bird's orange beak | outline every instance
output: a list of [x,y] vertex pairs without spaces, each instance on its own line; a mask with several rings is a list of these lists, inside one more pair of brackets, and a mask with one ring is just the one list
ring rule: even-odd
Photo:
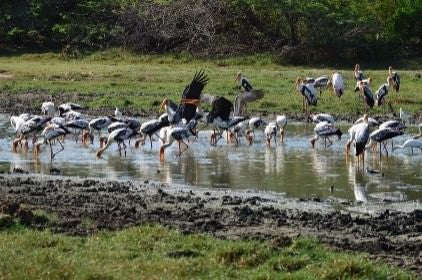
[[164,112],[164,106],[168,104],[168,99],[164,99],[161,104],[160,107],[159,112],[160,114],[163,110]]
[[164,159],[164,149],[163,145],[160,149],[160,161],[163,161]]

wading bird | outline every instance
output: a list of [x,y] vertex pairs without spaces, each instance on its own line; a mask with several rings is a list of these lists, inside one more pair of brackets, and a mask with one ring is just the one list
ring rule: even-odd
[[246,132],[247,136],[248,135],[247,139],[249,142],[249,144],[252,144],[254,142],[255,136],[255,130],[260,129],[265,129],[267,123],[259,117],[252,117],[248,122],[248,128]]
[[[164,118],[151,120],[143,123],[142,124],[139,130],[139,134],[142,135],[140,139],[136,140],[135,144],[135,148],[138,148],[140,144],[144,145],[146,137],[149,137],[150,143],[150,148],[152,151],[152,136],[155,135],[158,137],[160,136],[158,134],[162,128],[170,125],[168,118],[169,117],[162,117]],[[160,139],[164,141],[165,140],[160,138]]]
[[332,124],[328,122],[320,122],[318,123],[317,123],[314,129],[315,134],[314,136],[310,141],[312,148],[314,148],[315,144],[315,143],[319,138],[320,137],[324,137],[324,144],[326,148],[327,146],[327,139],[329,143],[328,147],[332,145],[332,142],[329,137],[335,135],[337,135],[339,140],[341,140],[342,133],[341,130],[336,127]]
[[[216,146],[218,141],[223,137],[222,132],[226,131],[228,135],[228,130],[247,118],[240,116],[230,116],[233,106],[232,102],[231,102],[224,97],[219,97],[214,100],[212,105],[212,109],[206,118],[207,124],[211,124],[214,126],[214,130],[211,136],[210,143],[212,146]],[[230,136],[235,137],[236,145],[239,143],[237,138],[234,134]],[[228,139],[231,137],[227,137]]]
[[254,90],[250,91],[245,91],[237,95],[234,101],[234,115],[237,116],[242,116],[246,114],[247,112],[247,104],[258,100],[263,98],[264,94],[261,90]]
[[41,106],[41,112],[45,115],[54,116],[54,115],[56,111],[54,103],[50,101],[46,102],[43,102]]
[[59,116],[63,117],[64,114],[70,111],[78,111],[84,109],[84,107],[78,104],[72,103],[63,103],[65,104],[61,104],[58,108],[59,112]]
[[322,91],[326,89],[328,85],[329,81],[329,78],[324,76],[323,76],[315,79],[313,83],[314,88],[319,89],[320,96],[322,95]]
[[421,149],[422,152],[422,140],[414,139],[407,139],[402,145],[398,145],[393,148],[392,151],[394,151],[397,149],[411,148],[412,153],[413,155],[413,149],[416,148]]
[[280,137],[281,143],[284,143],[284,140],[285,128],[287,125],[287,117],[284,115],[280,115],[276,117],[276,125],[279,129],[280,133]]
[[[38,155],[40,151],[40,146],[43,144],[48,144],[50,147],[50,158],[51,162],[54,159],[55,155],[59,153],[64,150],[64,147],[60,140],[60,138],[64,138],[68,133],[70,133],[65,127],[54,124],[49,124],[49,125],[45,127],[41,134],[43,138],[43,140],[39,141],[35,144],[35,148],[34,151],[35,155]],[[52,145],[54,141],[55,142],[59,143],[60,147],[60,149],[53,153],[53,149]]]
[[75,135],[75,140],[77,144],[78,135],[79,136],[82,132],[82,141],[81,139],[82,144],[86,144],[88,143],[89,133],[89,122],[85,119],[78,119],[74,120],[68,121],[63,125],[67,128],[72,130],[74,135]]
[[[165,142],[160,148],[160,161],[164,160],[165,150],[167,147],[171,146],[174,141],[178,141],[179,147],[179,154],[178,156],[180,157],[182,153],[188,149],[188,145],[183,141],[191,136],[197,136],[197,131],[196,133],[195,129],[197,122],[194,118],[184,127],[176,127],[170,128],[167,132],[167,137]],[[184,147],[183,151],[182,149],[182,144]]]
[[103,152],[110,147],[111,144],[115,142],[118,144],[118,149],[120,157],[121,155],[121,151],[123,148],[125,157],[126,157],[126,144],[123,142],[128,139],[136,133],[136,132],[128,128],[121,128],[116,130],[115,130],[111,133],[109,135],[107,139],[106,144],[97,151],[96,155],[99,159],[100,158]]
[[384,127],[386,128],[380,128],[372,132],[369,137],[370,141],[367,147],[371,147],[371,148],[375,147],[376,143],[379,143],[380,147],[379,155],[381,159],[382,153],[382,146],[383,146],[387,156],[388,158],[388,150],[385,143],[384,142],[388,140],[403,134],[404,132],[400,130],[396,129],[393,129],[389,127]]
[[389,86],[388,84],[384,84],[379,87],[379,89],[375,92],[376,98],[376,102],[375,102],[377,106],[381,106],[382,104],[382,109],[383,115],[385,112],[385,102],[386,104],[385,98],[387,95],[389,91]]
[[90,140],[91,144],[93,144],[94,138],[94,132],[97,131],[100,138],[101,136],[101,130],[108,127],[110,124],[117,121],[117,119],[113,117],[107,117],[109,116],[105,117],[102,117],[94,119],[89,122],[89,132]]
[[360,69],[360,65],[358,64],[356,64],[354,70],[354,77],[357,82],[360,81],[364,80],[365,78],[361,70]]
[[318,114],[310,114],[308,118],[311,121],[316,123],[323,122],[328,122],[332,124],[334,124],[335,120],[333,116],[330,114],[324,113],[320,113]]
[[271,147],[271,140],[273,137],[275,146],[276,144],[276,138],[277,130],[277,126],[275,122],[269,122],[265,128],[264,132],[266,139],[266,143],[267,147]]
[[348,156],[352,142],[355,142],[355,154],[358,158],[358,164],[361,160],[364,168],[364,160],[365,148],[367,143],[369,139],[370,132],[369,131],[368,116],[365,114],[362,122],[354,125],[348,130],[350,137],[347,143],[346,144],[346,156]]
[[405,125],[407,123],[410,124],[411,116],[410,114],[406,112],[400,107],[399,114],[400,119],[402,120]]

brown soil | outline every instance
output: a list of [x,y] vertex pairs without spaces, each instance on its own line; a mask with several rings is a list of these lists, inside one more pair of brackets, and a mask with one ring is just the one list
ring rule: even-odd
[[[233,192],[225,190],[206,190],[186,188],[146,182],[120,181],[106,181],[94,179],[79,179],[63,177],[0,174],[0,212],[18,217],[24,216],[25,223],[37,228],[49,227],[55,232],[77,235],[91,234],[101,230],[114,230],[149,223],[156,223],[176,228],[185,233],[206,232],[221,238],[236,239],[251,239],[268,240],[275,244],[301,236],[311,236],[336,249],[368,252],[372,258],[381,260],[422,273],[422,209],[406,213],[386,210],[380,213],[371,215],[337,211],[330,207],[324,207],[325,203],[318,200],[308,201],[289,199],[269,195],[246,192]],[[26,211],[21,210],[21,205],[25,209],[31,210],[42,209],[58,217],[51,223],[40,222]]]

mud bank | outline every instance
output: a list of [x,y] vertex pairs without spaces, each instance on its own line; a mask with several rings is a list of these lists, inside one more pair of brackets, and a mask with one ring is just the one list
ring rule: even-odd
[[[299,236],[311,236],[336,249],[368,252],[373,259],[378,259],[422,273],[422,210],[414,210],[407,213],[385,210],[367,214],[335,209],[331,204],[315,198],[310,200],[288,199],[276,194],[268,193],[258,193],[249,191],[235,192],[224,190],[193,189],[193,188],[146,182],[142,183],[131,181],[109,181],[94,179],[82,179],[65,177],[0,174],[0,211],[13,213],[18,211],[18,204],[29,210],[41,209],[57,217],[47,225],[34,219],[25,222],[36,228],[48,227],[55,232],[77,235],[85,235],[94,233],[100,230],[113,230],[148,223],[156,223],[176,228],[185,233],[205,232],[221,238],[236,239],[252,239],[267,240],[276,245]],[[348,201],[342,204],[353,206]]]

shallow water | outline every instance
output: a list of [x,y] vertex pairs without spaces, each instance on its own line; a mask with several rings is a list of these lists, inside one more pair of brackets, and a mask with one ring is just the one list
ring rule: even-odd
[[[267,148],[263,140],[263,131],[256,132],[257,142],[252,146],[246,145],[244,139],[238,147],[227,145],[225,140],[221,139],[217,147],[209,147],[209,131],[201,131],[198,140],[190,144],[188,151],[178,158],[178,147],[176,143],[166,150],[166,160],[160,163],[158,154],[159,146],[158,141],[153,142],[152,151],[148,143],[139,149],[128,148],[127,158],[119,156],[116,145],[111,146],[104,154],[102,159],[96,159],[95,153],[99,143],[85,147],[69,138],[65,141],[65,150],[57,155],[51,165],[49,148],[44,146],[38,159],[34,158],[31,147],[28,153],[12,153],[10,147],[14,134],[6,116],[0,116],[0,171],[5,172],[18,168],[31,172],[49,174],[51,166],[60,169],[63,175],[86,177],[84,176],[116,179],[151,180],[166,183],[185,184],[213,188],[247,189],[271,191],[285,194],[290,197],[334,197],[346,199],[375,202],[380,201],[413,201],[422,199],[422,152],[416,149],[413,155],[410,150],[396,150],[387,160],[384,156],[381,162],[377,153],[373,154],[367,152],[366,167],[380,172],[373,174],[363,171],[354,158],[346,159],[344,152],[344,146],[348,138],[347,129],[350,125],[345,124],[341,126],[344,134],[340,142],[333,137],[333,145],[325,149],[322,139],[318,141],[314,150],[310,148],[309,140],[312,136],[313,124],[289,124],[286,131],[286,143]],[[401,143],[410,136],[407,135],[394,139],[395,144]],[[416,133],[416,127],[412,127],[406,131],[410,134]]]

